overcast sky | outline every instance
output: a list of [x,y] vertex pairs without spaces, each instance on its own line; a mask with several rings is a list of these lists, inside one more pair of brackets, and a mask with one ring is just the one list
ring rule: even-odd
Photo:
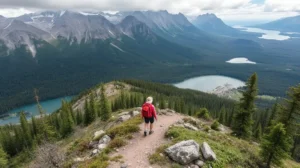
[[298,15],[300,11],[300,0],[0,0],[0,15],[8,17],[12,17],[36,11],[53,9],[60,10],[81,10],[117,11],[140,10],[167,10],[172,13],[176,13],[180,12],[189,17],[194,17],[200,14],[209,13],[214,13],[219,17],[220,17],[227,22],[262,22],[274,20],[279,18]]

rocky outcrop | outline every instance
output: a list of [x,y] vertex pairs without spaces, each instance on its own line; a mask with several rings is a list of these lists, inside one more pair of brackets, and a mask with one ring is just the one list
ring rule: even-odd
[[212,161],[216,160],[216,155],[208,144],[209,143],[203,142],[203,144],[201,146],[201,151],[203,156],[205,160]]
[[129,120],[131,117],[131,115],[128,114],[120,116],[118,120],[119,122],[123,122]]
[[189,123],[184,123],[183,126],[188,129],[195,131],[198,131],[199,129],[191,124]]
[[93,140],[97,140],[98,139],[104,134],[105,134],[105,131],[101,130],[97,131],[94,133]]
[[199,145],[193,140],[186,140],[188,141],[183,141],[176,144],[166,149],[165,151],[171,159],[181,164],[185,165],[191,163],[196,160],[200,158]]
[[111,140],[111,139],[108,135],[104,135],[99,141],[99,144],[108,144]]

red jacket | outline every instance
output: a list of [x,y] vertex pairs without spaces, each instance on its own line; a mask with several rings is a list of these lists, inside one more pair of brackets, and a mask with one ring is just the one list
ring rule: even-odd
[[[157,119],[156,111],[154,105],[149,103],[144,103],[143,106],[146,104],[150,105],[150,112],[151,112],[153,117],[156,119]],[[141,113],[143,117],[142,111],[141,109]]]

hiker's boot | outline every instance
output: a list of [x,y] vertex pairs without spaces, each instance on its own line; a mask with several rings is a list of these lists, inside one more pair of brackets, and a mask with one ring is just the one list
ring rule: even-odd
[[144,136],[147,136],[147,131],[144,131]]
[[149,136],[150,135],[155,132],[152,130],[149,132]]

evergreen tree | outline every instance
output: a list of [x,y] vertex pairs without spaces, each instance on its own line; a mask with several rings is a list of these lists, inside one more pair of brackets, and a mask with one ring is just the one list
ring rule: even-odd
[[105,93],[104,85],[101,86],[100,96],[100,100],[101,114],[101,120],[106,121],[109,119],[110,119],[111,115],[111,108],[109,104],[109,101],[108,101],[106,96]]
[[31,137],[31,132],[28,122],[24,113],[25,112],[21,112],[20,116],[20,120],[21,126],[24,136],[24,142],[27,147],[31,147],[33,142],[32,135]]
[[60,130],[62,137],[66,137],[68,135],[73,131],[73,127],[74,123],[69,106],[70,106],[67,102],[63,101],[62,102],[62,107],[60,113],[61,122],[60,126]]
[[223,124],[227,123],[226,122],[226,112],[224,107],[222,107],[220,111],[220,113],[218,121]]
[[5,168],[3,167],[7,167],[8,161],[8,157],[4,150],[3,150],[1,146],[0,147],[0,167]]
[[160,101],[159,105],[160,109],[165,109],[166,107],[166,105],[164,99],[162,99],[164,98],[160,99]]
[[32,132],[33,136],[32,137],[36,136],[38,132],[37,127],[36,120],[34,116],[33,115],[31,119],[32,125]]
[[278,123],[272,127],[269,134],[265,136],[264,135],[263,141],[261,145],[261,153],[260,153],[262,157],[266,163],[266,168],[270,168],[272,163],[276,165],[281,165],[282,160],[288,157],[288,153],[290,150],[291,146],[291,142],[289,136],[288,137],[283,123]]
[[76,111],[76,124],[79,125],[83,123],[83,117],[82,112],[78,111]]
[[90,118],[91,122],[95,121],[97,112],[96,109],[95,96],[93,92],[92,92],[89,97],[89,108]]
[[269,118],[268,124],[267,124],[269,128],[273,123],[274,121],[276,116],[278,113],[280,109],[279,103],[277,102],[273,105],[272,109],[271,114]]
[[84,107],[84,125],[86,125],[86,126],[90,124],[91,122],[91,118],[89,106],[87,99],[86,97]]
[[240,100],[235,117],[233,130],[235,134],[239,137],[248,138],[252,135],[252,127],[253,123],[252,116],[255,111],[255,104],[254,102],[256,97],[258,93],[257,84],[257,76],[255,72],[248,80],[246,84],[247,89],[243,92],[243,96]]
[[255,131],[254,137],[258,140],[260,141],[262,137],[262,127],[260,123],[259,124]]
[[289,99],[286,99],[284,104],[279,111],[278,116],[278,121],[283,123],[284,124],[288,135],[291,136],[291,137],[296,135],[296,131],[300,129],[300,85],[296,86],[298,87],[291,87],[288,93]]

